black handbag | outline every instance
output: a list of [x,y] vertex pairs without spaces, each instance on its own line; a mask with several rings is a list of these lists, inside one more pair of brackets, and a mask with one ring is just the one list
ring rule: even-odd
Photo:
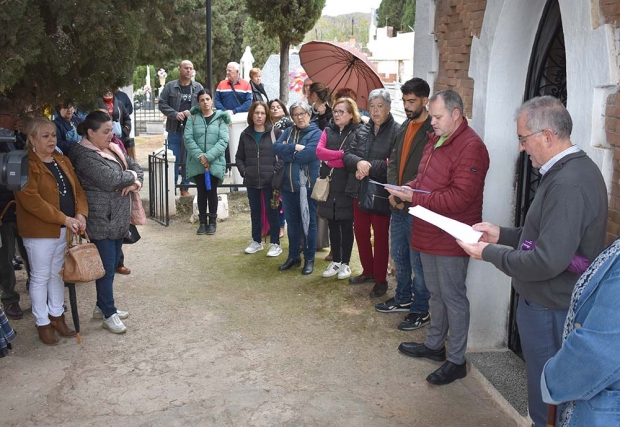
[[370,182],[369,178],[367,177],[361,181],[358,196],[358,206],[361,210],[376,214],[387,216],[391,216],[391,207],[388,199],[390,194],[388,192],[383,186]]
[[140,240],[141,236],[138,231],[137,227],[133,224],[130,224],[128,232],[126,236],[125,236],[123,240],[123,244],[132,244],[137,242]]
[[274,165],[274,173],[272,181],[272,186],[273,190],[281,190],[283,185],[285,169],[284,160],[278,159]]

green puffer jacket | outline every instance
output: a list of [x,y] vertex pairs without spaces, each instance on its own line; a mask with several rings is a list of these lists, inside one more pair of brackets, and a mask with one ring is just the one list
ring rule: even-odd
[[199,159],[199,155],[205,155],[210,165],[210,171],[211,175],[223,180],[226,167],[225,152],[228,149],[230,116],[225,112],[216,110],[212,119],[208,126],[199,106],[193,106],[190,111],[191,115],[186,122],[184,134],[184,143],[187,150],[187,156],[186,169],[187,177],[190,181],[195,182],[195,176],[204,174],[204,168]]

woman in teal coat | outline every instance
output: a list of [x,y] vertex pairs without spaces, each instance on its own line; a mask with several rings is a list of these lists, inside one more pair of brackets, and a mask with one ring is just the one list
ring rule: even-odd
[[[193,107],[190,111],[191,115],[186,122],[184,134],[184,143],[188,153],[186,165],[186,170],[189,180],[196,183],[197,189],[197,200],[200,225],[196,234],[215,234],[218,204],[217,187],[222,182],[226,168],[225,152],[228,146],[230,117],[226,112],[213,110],[213,99],[209,90],[200,90],[197,95],[198,105]],[[207,226],[207,203],[209,208],[209,222]]]

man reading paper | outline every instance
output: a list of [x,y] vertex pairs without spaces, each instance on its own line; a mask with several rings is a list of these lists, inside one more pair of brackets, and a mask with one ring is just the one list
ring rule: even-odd
[[[419,205],[437,213],[472,226],[481,220],[484,182],[489,165],[488,151],[480,138],[470,127],[463,113],[463,103],[461,97],[453,90],[443,90],[430,97],[429,107],[434,133],[430,135],[422,156],[416,179],[408,184],[413,189],[429,191],[429,194],[391,189],[387,190],[402,200],[412,201],[412,206]],[[409,357],[423,357],[437,361],[446,361],[446,340],[448,344],[447,361],[438,369],[427,377],[428,382],[438,385],[448,384],[466,376],[465,354],[470,316],[465,282],[469,258],[453,237],[432,224],[416,218],[413,222],[411,248],[420,252],[426,285],[431,294],[430,303],[431,323],[424,343],[402,342],[398,350]]]

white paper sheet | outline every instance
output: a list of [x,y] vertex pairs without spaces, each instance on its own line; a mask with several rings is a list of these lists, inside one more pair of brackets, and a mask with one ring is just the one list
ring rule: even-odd
[[417,206],[409,208],[409,214],[428,222],[442,229],[457,239],[467,243],[477,243],[482,235],[482,232],[476,231],[470,226],[431,211],[421,206],[417,205]]
[[412,187],[405,186],[401,186],[383,183],[381,183],[371,179],[369,179],[369,182],[379,185],[383,186],[383,187],[395,190],[405,191],[416,192],[427,194],[431,194],[430,193],[429,191],[414,189],[410,188]]

